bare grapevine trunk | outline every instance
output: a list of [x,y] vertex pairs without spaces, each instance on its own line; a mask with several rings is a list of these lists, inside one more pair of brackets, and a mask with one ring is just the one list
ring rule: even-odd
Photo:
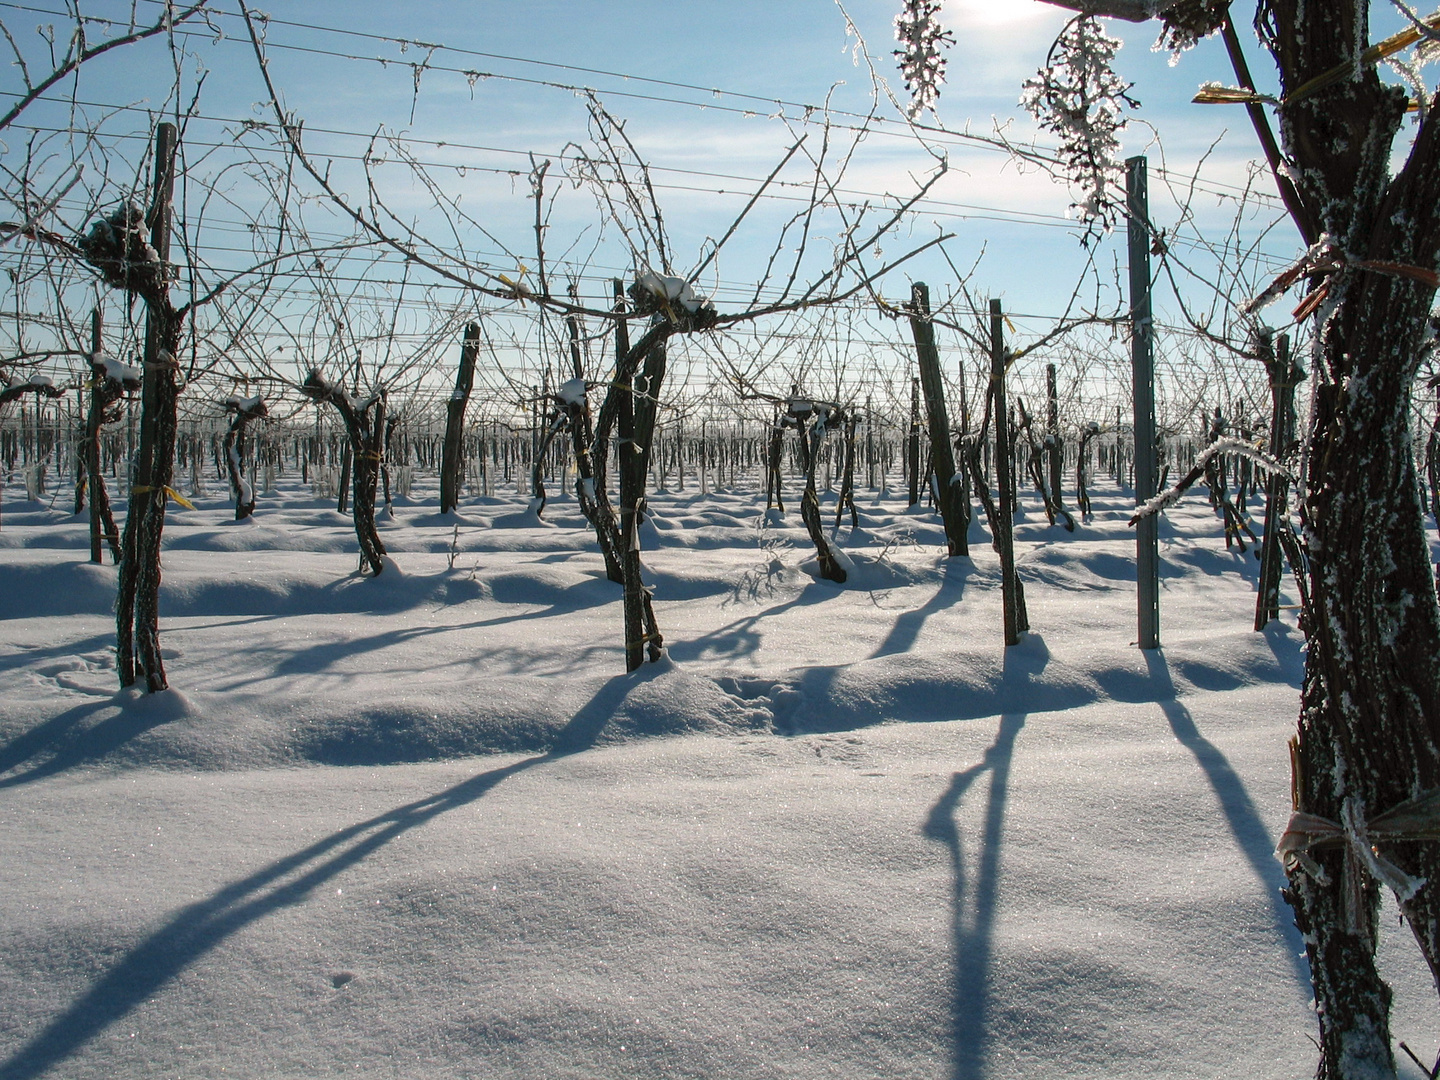
[[300,388],[302,393],[316,403],[333,405],[341,417],[348,435],[350,457],[353,461],[353,498],[352,517],[359,545],[362,569],[368,568],[374,576],[383,572],[386,551],[375,524],[375,505],[386,431],[386,400],[383,390],[367,399],[359,400],[345,390],[342,385],[329,383],[318,371],[312,371]]
[[[1382,84],[1372,67],[1351,73],[1281,110],[1283,144],[1300,178],[1299,192],[1339,251],[1340,268],[1311,278],[1310,285],[1327,291],[1317,312],[1316,404],[1305,473],[1304,512],[1313,602],[1305,627],[1309,645],[1296,754],[1298,808],[1337,821],[1367,819],[1440,784],[1440,619],[1433,588],[1410,432],[1410,407],[1423,333],[1436,290],[1419,278],[1435,270],[1440,229],[1440,133],[1432,116],[1423,118],[1409,160],[1398,176],[1389,176],[1390,147],[1404,117],[1405,92]],[[1390,994],[1374,967],[1377,885],[1342,851],[1316,853],[1322,875],[1291,867],[1289,895],[1310,953],[1324,1056],[1320,1075],[1342,1079],[1394,1073],[1388,1018]],[[1342,65],[1351,65],[1368,36],[1367,5],[1360,0],[1307,5],[1301,0],[1271,0],[1261,6],[1261,34],[1276,59],[1287,94]],[[1440,974],[1440,850],[1435,843],[1405,842],[1385,851],[1404,870],[1429,882],[1402,906],[1433,973]]]
[[168,688],[159,642],[158,596],[161,577],[160,554],[167,502],[172,488],[179,390],[178,352],[182,321],[168,304],[150,307],[143,381],[140,442],[122,542],[117,603],[117,668],[122,686],[132,685],[143,671],[148,691],[155,692]]
[[822,578],[839,583],[847,581],[847,572],[836,556],[825,536],[817,492],[815,474],[822,442],[832,423],[844,421],[844,415],[833,415],[828,409],[807,410],[808,416],[795,416],[798,433],[798,443],[806,482],[801,502],[801,516],[811,540],[816,549],[818,564]]
[[139,447],[122,541],[117,600],[117,671],[122,688],[133,684],[142,670],[150,693],[168,689],[159,641],[158,595],[161,578],[160,556],[167,501],[172,492],[180,376],[178,360],[184,315],[172,306],[169,296],[169,258],[176,138],[175,126],[161,123],[157,132],[152,206],[149,218],[150,246],[137,266],[129,246],[120,262],[118,282],[130,293],[143,296],[147,312]]
[[[110,546],[113,560],[119,564],[122,552],[119,531],[116,524],[102,468],[100,438],[104,424],[115,419],[112,410],[128,391],[139,390],[139,379],[130,378],[133,368],[122,372],[120,378],[112,377],[102,363],[93,363],[89,404],[84,435],[83,455],[89,506],[90,559],[94,563],[102,563],[102,539]],[[94,356],[99,357],[98,348]]]
[[[1249,111],[1281,192],[1309,249],[1292,280],[1310,293],[1297,311],[1316,320],[1316,344],[1311,358],[1315,400],[1300,501],[1310,570],[1301,590],[1310,603],[1302,622],[1309,645],[1293,764],[1296,808],[1332,822],[1346,842],[1287,860],[1290,899],[1308,947],[1321,1035],[1320,1076],[1329,1080],[1375,1080],[1396,1075],[1389,1026],[1389,992],[1375,966],[1378,854],[1398,867],[1401,908],[1433,973],[1440,976],[1440,842],[1409,837],[1371,845],[1365,823],[1440,784],[1440,624],[1411,439],[1410,404],[1434,293],[1440,237],[1440,134],[1433,108],[1422,111],[1412,147],[1398,175],[1389,170],[1405,111],[1407,92],[1384,84],[1362,54],[1370,44],[1369,0],[1259,0],[1255,28],[1281,74],[1280,148],[1271,140],[1266,113],[1257,105]],[[1140,20],[1159,15],[1169,36],[1222,32],[1239,82],[1252,85],[1224,4],[1139,4],[1125,0],[1050,0],[1063,6]]]
[[440,513],[445,514],[457,509],[463,476],[463,448],[465,413],[473,386],[474,372],[478,357],[480,328],[478,323],[469,323],[466,328],[455,388],[447,404],[447,415],[442,454],[441,476]]
[[267,415],[268,411],[261,397],[243,398],[233,395],[225,401],[225,409],[234,415],[223,441],[223,450],[232,493],[235,503],[235,520],[244,520],[253,514],[256,502],[254,487],[244,476],[248,450],[247,430],[250,423]]
[[1438,406],[1426,447],[1426,465],[1430,490],[1430,511],[1437,524],[1440,525],[1440,404]]

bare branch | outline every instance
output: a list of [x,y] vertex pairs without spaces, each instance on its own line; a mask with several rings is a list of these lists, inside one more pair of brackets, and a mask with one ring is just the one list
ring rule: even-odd
[[187,20],[206,8],[209,0],[202,0],[174,16],[168,7],[159,20],[149,27],[118,38],[111,39],[91,48],[72,54],[47,77],[30,89],[0,120],[0,130],[4,130],[31,104],[51,87],[90,60],[114,48],[133,43],[169,31],[174,26]]

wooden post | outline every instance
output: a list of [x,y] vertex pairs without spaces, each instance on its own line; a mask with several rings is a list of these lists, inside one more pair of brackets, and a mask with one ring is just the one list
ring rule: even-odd
[[920,466],[919,413],[920,379],[912,377],[911,414],[907,449],[907,464],[909,479],[909,496],[908,505],[913,508],[919,501]]
[[1060,513],[1063,507],[1062,492],[1063,448],[1059,427],[1057,373],[1055,364],[1051,363],[1047,365],[1047,442],[1050,489],[1050,493],[1055,513]]
[[480,326],[472,321],[466,328],[455,389],[447,403],[447,419],[442,453],[440,505],[440,513],[445,514],[456,509],[463,475],[463,439],[466,409],[473,386],[474,371],[478,357]]
[[[1280,526],[1288,510],[1287,503],[1288,479],[1273,473],[1267,478],[1265,526],[1260,555],[1261,568],[1254,629],[1258,631],[1279,615],[1279,588],[1282,569],[1282,553],[1280,543]],[[1270,452],[1278,461],[1286,454],[1295,437],[1294,391],[1305,374],[1292,359],[1289,336],[1281,334],[1274,350],[1268,349],[1268,341],[1262,341],[1262,354],[1267,366],[1272,397],[1272,412],[1270,434]]]
[[[1146,158],[1140,155],[1127,160],[1127,202],[1134,414],[1135,503],[1140,506],[1156,495],[1156,446],[1153,357],[1153,325],[1150,294],[1150,236],[1148,216],[1148,175]],[[1143,649],[1159,648],[1158,515],[1148,515],[1136,525],[1137,565],[1138,646]]]
[[936,496],[946,535],[949,556],[968,556],[968,498],[962,475],[956,472],[939,358],[930,313],[928,286],[917,281],[912,287],[910,318],[928,419],[931,467],[937,482]]
[[1013,486],[1005,379],[1008,357],[1004,342],[1004,317],[1000,300],[993,298],[990,302],[991,346],[991,390],[993,397],[993,419],[995,431],[995,454],[996,486],[994,532],[1001,561],[1005,645],[1018,645],[1021,633],[1029,629],[1021,583],[1016,575],[1013,542],[1012,496]]

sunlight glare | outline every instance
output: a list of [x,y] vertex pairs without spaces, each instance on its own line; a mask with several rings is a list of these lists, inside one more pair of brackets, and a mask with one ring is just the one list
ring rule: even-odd
[[948,26],[967,29],[985,27],[1029,26],[1045,20],[1050,20],[1062,10],[1038,0],[949,0],[943,6],[941,17],[943,23]]

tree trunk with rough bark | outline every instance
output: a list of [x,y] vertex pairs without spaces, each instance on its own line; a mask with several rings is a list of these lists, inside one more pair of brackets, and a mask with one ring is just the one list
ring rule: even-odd
[[956,472],[948,415],[933,324],[930,320],[929,290],[923,282],[912,284],[910,319],[927,414],[932,470],[936,483],[935,493],[946,536],[949,557],[968,556],[969,502],[963,472]]
[[478,323],[469,323],[466,329],[455,389],[447,403],[447,419],[442,452],[440,506],[440,514],[446,514],[456,509],[463,477],[463,449],[465,413],[473,386],[474,372],[478,357],[480,328]]
[[360,550],[361,567],[378,576],[383,570],[386,551],[375,524],[375,505],[386,430],[386,398],[383,390],[366,399],[358,399],[341,385],[328,382],[318,371],[312,371],[300,387],[302,394],[318,404],[330,404],[338,411],[347,432],[353,477],[352,517]]
[[[1361,55],[1371,39],[1367,0],[1260,0],[1255,27],[1279,69],[1282,101],[1278,111],[1286,177],[1296,185],[1302,234],[1308,217],[1321,231],[1302,269],[1316,331],[1312,361],[1315,401],[1305,462],[1303,516],[1310,607],[1301,619],[1308,643],[1301,715],[1293,756],[1295,809],[1337,822],[1347,843],[1288,860],[1289,898],[1308,945],[1323,1053],[1319,1075],[1330,1080],[1371,1080],[1395,1075],[1389,1020],[1390,993],[1375,965],[1378,889],[1364,822],[1440,785],[1440,624],[1412,443],[1411,402],[1435,296],[1440,233],[1440,126],[1432,109],[1422,113],[1398,173],[1391,174],[1393,147],[1405,116],[1406,90],[1383,82]],[[1408,876],[1399,905],[1433,973],[1440,976],[1440,841],[1401,838],[1380,845],[1379,852]],[[1052,2],[1104,12],[1112,2]],[[1168,25],[1186,12],[1179,2],[1160,12]],[[1217,4],[1209,29],[1221,29],[1225,9]]]

